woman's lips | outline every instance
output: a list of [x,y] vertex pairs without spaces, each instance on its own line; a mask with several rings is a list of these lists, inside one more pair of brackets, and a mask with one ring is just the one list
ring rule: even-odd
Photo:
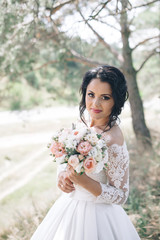
[[102,110],[91,108],[91,109],[94,113],[98,113],[102,112]]

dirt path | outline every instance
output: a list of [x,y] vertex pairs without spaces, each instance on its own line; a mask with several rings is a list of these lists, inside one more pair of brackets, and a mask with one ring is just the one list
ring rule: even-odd
[[7,178],[11,176],[13,176],[17,174],[17,173],[22,171],[22,169],[23,169],[33,162],[34,160],[35,159],[39,157],[45,152],[46,152],[46,149],[43,149],[38,152],[35,152],[35,153],[27,157],[30,159],[25,158],[27,159],[25,159],[20,163],[15,166],[11,169],[10,169],[2,174],[0,177],[0,182],[1,182]]
[[[53,107],[55,108],[40,109],[25,111],[18,111],[12,112],[8,111],[4,112],[0,112],[0,128],[2,131],[3,135],[0,135],[0,155],[3,152],[15,151],[19,151],[19,149],[31,146],[31,151],[32,153],[25,156],[18,155],[19,159],[16,164],[15,160],[12,164],[6,167],[5,166],[6,161],[1,158],[0,156],[1,162],[0,187],[0,200],[1,200],[22,187],[28,183],[41,171],[48,165],[50,164],[49,158],[46,146],[46,144],[53,135],[53,129],[45,131],[45,128],[40,128],[42,122],[47,124],[49,120],[51,123],[55,123],[55,126],[59,128],[59,125],[62,119],[75,118],[78,114],[78,107]],[[25,124],[27,127],[24,134],[24,128],[20,127]],[[40,146],[40,150],[36,150],[38,145]],[[35,144],[36,148],[34,149]]]
[[[45,168],[49,163],[49,159],[47,159],[47,157],[49,158],[46,145],[47,141],[51,138],[51,133],[46,133],[42,133],[38,132],[40,133],[28,134],[21,134],[3,137],[0,138],[0,151],[4,151],[4,148],[8,149],[12,148],[14,152],[19,150],[22,146],[24,147],[28,145],[29,145],[33,146],[31,150],[31,154],[27,154],[26,156],[21,155],[21,160],[16,164],[12,166],[7,166],[9,167],[5,168],[1,165],[0,186],[0,201],[18,189],[22,187],[26,184],[33,179],[33,177]],[[37,145],[38,143],[40,147],[37,151]],[[36,151],[34,148],[35,143],[36,145]]]
[[37,163],[37,165],[32,171],[28,172],[26,172],[25,176],[23,175],[18,179],[16,185],[14,182],[13,186],[12,186],[6,190],[2,192],[2,190],[0,196],[0,201],[2,200],[9,195],[25,185],[30,181],[41,171],[48,165],[49,165],[49,161],[46,160],[48,159],[44,159],[44,162],[39,165]]

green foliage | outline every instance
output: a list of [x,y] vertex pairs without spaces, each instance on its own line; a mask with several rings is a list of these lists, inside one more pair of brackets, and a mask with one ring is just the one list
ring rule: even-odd
[[[70,53],[70,49],[74,50],[83,57],[119,67],[121,67],[118,59],[113,56],[108,49],[95,38],[88,40],[86,35],[86,40],[80,36],[68,33],[68,28],[75,24],[80,27],[83,25],[83,21],[78,23],[76,9],[73,2],[68,6],[63,8],[50,19],[48,13],[45,8],[49,9],[55,6],[56,2],[49,0],[38,0],[18,1],[14,0],[10,1],[7,0],[0,3],[1,10],[0,23],[0,79],[4,78],[13,83],[18,81],[23,83],[25,78],[29,86],[43,94],[44,88],[48,95],[46,98],[55,100],[61,103],[77,104],[79,100],[79,95],[78,91],[82,80],[83,75],[90,66],[76,62]],[[136,12],[132,25],[134,30],[131,35],[133,42],[137,39],[137,34],[148,38],[147,31],[151,32],[151,36],[156,34],[159,25],[157,2]],[[141,90],[141,95],[146,99],[147,94],[157,92],[159,74],[157,57],[151,59],[138,76]],[[150,42],[145,44],[146,48],[138,48],[133,55],[135,68],[139,66],[150,50],[151,46]],[[79,3],[81,7],[87,9],[87,12],[91,13],[98,2],[94,0]],[[13,102],[11,109],[20,109],[25,106],[20,101],[21,97],[19,96]],[[121,43],[113,39],[113,44],[109,43],[117,52],[122,53]],[[102,33],[102,37],[107,40],[108,28],[106,24],[106,30]],[[68,16],[73,16],[73,22],[65,24]],[[146,85],[146,78],[147,80],[148,91],[142,86]],[[31,96],[30,105],[35,103]],[[94,20],[89,22],[94,26]],[[106,8],[103,12],[107,15]],[[59,35],[56,26],[60,32]],[[99,16],[96,21],[98,23]],[[100,29],[95,29],[99,32]],[[154,81],[151,81],[151,76]]]
[[133,188],[130,190],[130,194],[127,202],[128,204],[128,209],[133,211],[136,212],[134,211],[139,211],[141,207],[141,206],[143,203],[143,198],[142,196],[137,189],[138,188]]
[[[133,156],[131,156],[131,161],[132,163],[130,171],[132,176],[134,170],[134,175],[136,174],[136,178],[131,176],[131,181],[130,185],[131,185],[129,197],[125,206],[125,209],[130,216],[139,233],[141,239],[145,239],[158,240],[160,236],[158,228],[159,228],[160,213],[159,190],[160,183],[158,170],[159,166],[159,148],[157,148],[157,141],[159,142],[158,138],[154,138],[154,144],[155,154],[147,155],[144,158],[137,153]],[[135,174],[135,168],[137,169]],[[138,164],[138,168],[137,167]]]
[[8,86],[8,90],[7,97],[9,105],[9,109],[14,110],[29,109],[33,107],[34,106],[40,105],[42,103],[42,99],[39,93],[31,91],[31,89],[27,86],[26,85],[21,83],[22,82],[16,82],[14,83],[9,83]]
[[[130,191],[130,193],[129,197],[127,201],[127,206],[126,204],[125,209],[129,215],[136,215],[134,222],[135,225],[138,230],[139,234],[142,239],[147,239],[158,240],[159,238],[158,228],[157,228],[159,224],[160,214],[153,209],[157,209],[160,207],[158,202],[158,198],[154,196],[156,196],[158,192],[158,188],[155,188],[155,193],[152,192],[153,188],[149,189],[142,193],[138,188],[133,187]],[[155,203],[154,199],[155,200],[157,201]]]
[[[146,64],[146,67],[141,70],[138,74],[138,83],[140,90],[141,98],[147,101],[148,101],[154,97],[154,96],[158,96],[160,91],[159,78],[160,72],[159,63],[160,65],[159,57],[158,55],[154,55]],[[139,55],[137,54],[136,58],[139,59]],[[137,63],[138,65],[138,61],[137,59]]]
[[100,139],[102,135],[100,134],[96,134],[98,139]]
[[19,82],[12,84],[10,86],[10,90],[9,94],[11,99],[10,108],[12,110],[17,110],[21,109],[22,105],[22,102],[21,101],[23,96],[22,95],[22,87],[21,83],[17,83]]
[[27,74],[26,77],[25,77],[29,84],[33,87],[37,89],[41,88],[40,87],[39,79],[37,77],[34,72],[31,72]]
[[[135,25],[137,29],[150,29],[148,28],[152,29],[156,28],[159,29],[159,10],[158,1],[157,3],[152,5],[151,7],[151,5],[147,8],[142,11],[140,11],[138,15],[134,20]],[[145,25],[144,23],[145,21]]]

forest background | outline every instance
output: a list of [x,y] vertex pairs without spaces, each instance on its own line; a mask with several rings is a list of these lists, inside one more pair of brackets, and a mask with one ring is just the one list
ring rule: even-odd
[[0,110],[0,167],[0,206],[1,210],[0,225],[0,239],[28,240],[59,194],[56,184],[56,166],[49,161],[46,145],[53,133],[63,126],[69,126],[78,118],[79,89],[84,73],[90,68],[104,64],[114,65],[121,69],[126,76],[130,97],[122,114],[121,123],[130,154],[130,195],[127,203],[124,207],[137,229],[142,239],[160,239],[159,225],[160,221],[160,196],[159,192],[160,180],[159,166],[160,162],[160,129],[158,119],[160,115],[160,72],[159,47],[160,39],[159,35],[160,9],[160,1],[126,0],[91,0],[87,1],[75,0],[66,1],[42,0],[2,0],[0,4],[1,9],[0,22]]

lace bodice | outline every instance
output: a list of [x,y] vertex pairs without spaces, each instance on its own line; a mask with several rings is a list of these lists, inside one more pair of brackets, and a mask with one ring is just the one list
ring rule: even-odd
[[[129,155],[127,149],[126,144],[124,141],[123,145],[113,144],[108,147],[108,155],[109,157],[108,166],[106,170],[102,170],[100,173],[96,174],[92,173],[88,174],[87,175],[96,181],[100,183],[102,191],[100,195],[97,197],[93,198],[96,203],[119,204],[124,204],[126,201],[128,197],[129,191]],[[76,190],[83,192],[87,192],[88,191],[79,186],[76,186]],[[62,166],[61,168],[58,172],[62,171]]]

